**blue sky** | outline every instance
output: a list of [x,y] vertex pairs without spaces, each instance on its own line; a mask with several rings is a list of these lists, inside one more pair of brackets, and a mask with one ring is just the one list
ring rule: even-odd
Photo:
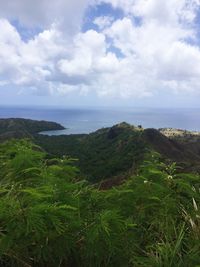
[[200,33],[199,29],[200,19],[200,2],[196,0],[88,0],[60,1],[52,0],[50,5],[48,0],[42,0],[36,5],[31,0],[0,1],[0,105],[35,105],[74,106],[108,106],[181,107],[200,107],[199,101],[200,91]]

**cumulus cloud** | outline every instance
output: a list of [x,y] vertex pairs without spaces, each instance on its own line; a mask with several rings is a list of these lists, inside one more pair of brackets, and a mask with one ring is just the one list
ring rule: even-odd
[[[3,89],[4,84],[9,84],[42,94],[68,94],[75,92],[85,95],[95,91],[100,97],[113,96],[119,96],[123,98],[136,97],[147,97],[153,95],[155,91],[164,89],[178,93],[185,92],[198,93],[200,85],[200,49],[197,43],[196,18],[200,3],[199,0],[167,0],[100,0],[92,1],[86,0],[76,1],[66,1],[62,0],[49,2],[43,0],[33,5],[32,1],[18,0],[5,2],[0,0],[0,33],[0,85]],[[81,31],[81,20],[85,11],[88,6],[95,3],[99,6],[102,2],[111,4],[115,8],[120,8],[124,13],[124,18],[118,19],[113,16],[99,16],[92,20],[89,28],[85,32]],[[42,28],[39,34],[35,35],[25,42],[16,28],[10,21],[16,18],[27,27],[39,26]],[[94,24],[98,26],[98,31],[91,28]]]
[[109,27],[114,20],[114,18],[110,16],[98,16],[100,17],[96,17],[93,22],[95,24],[99,27],[100,30],[102,30],[106,28],[107,27]]
[[119,8],[123,10],[125,14],[131,14],[138,17],[142,17],[144,19],[154,19],[164,23],[177,23],[180,18],[187,21],[193,21],[196,16],[196,12],[200,4],[200,0],[167,0],[169,1],[163,0],[107,0],[97,0],[99,4],[102,2],[110,4],[115,8]]

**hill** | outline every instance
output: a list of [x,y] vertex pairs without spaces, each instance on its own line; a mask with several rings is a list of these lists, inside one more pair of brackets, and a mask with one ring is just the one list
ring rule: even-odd
[[137,172],[138,167],[143,161],[146,155],[151,151],[155,151],[161,154],[163,158],[178,162],[186,171],[199,170],[200,155],[186,143],[182,143],[176,140],[173,140],[162,134],[159,130],[153,129],[144,129],[132,126],[126,123],[121,123],[109,128],[104,128],[90,134],[84,135],[73,135],[53,136],[35,135],[36,143],[43,147],[47,152],[56,156],[69,155],[80,160],[77,164],[83,174],[85,174],[89,180],[96,181],[117,176],[121,178],[124,175]]
[[4,141],[13,138],[30,138],[47,152],[49,158],[60,157],[64,155],[77,159],[76,165],[80,170],[83,177],[93,182],[109,179],[108,184],[118,184],[131,174],[137,173],[138,168],[144,160],[147,154],[153,151],[158,152],[163,158],[172,161],[176,161],[186,172],[199,172],[200,168],[199,164],[200,160],[200,137],[195,133],[172,129],[144,129],[140,127],[136,127],[123,122],[112,127],[104,128],[90,134],[50,136],[37,134],[42,131],[65,129],[62,125],[53,122],[29,120],[25,119],[11,119],[0,119],[0,141]]
[[78,166],[83,174],[85,174],[89,180],[97,180],[109,178],[122,173],[130,169],[136,170],[138,165],[143,159],[147,147],[145,141],[142,137],[142,130],[125,123],[121,123],[110,128],[104,128],[90,134],[84,135],[70,135],[56,136],[34,135],[36,143],[43,147],[45,151],[56,156],[68,155],[79,159]]
[[38,121],[29,119],[15,118],[10,118],[8,119],[0,119],[0,141],[9,140],[7,139],[16,138],[26,138],[24,137],[32,138],[32,134],[38,133],[42,131],[57,130],[61,130],[65,128],[59,124],[54,122],[42,121]]
[[[198,172],[200,158],[196,150],[199,144],[199,139],[174,136],[167,136],[164,130],[144,129],[123,123],[108,128],[104,128],[90,134],[78,135],[48,136],[38,134],[45,125],[50,128],[60,126],[53,123],[10,119],[6,121],[0,135],[6,138],[18,137],[23,140],[14,140],[0,143],[0,181],[1,185],[0,208],[1,229],[0,256],[0,266],[5,267],[17,266],[59,267],[95,267],[102,266],[106,267],[161,266],[199,266],[200,232],[199,210],[200,200],[199,188],[200,184],[200,176],[191,172]],[[30,137],[32,141],[24,140],[23,137]],[[180,170],[174,161],[183,168]],[[79,159],[75,162],[71,157]],[[87,178],[91,183],[82,178]]]
[[158,130],[164,135],[167,136],[170,140],[174,140],[179,143],[190,149],[196,154],[200,156],[200,132],[194,131],[190,131],[178,129],[167,128],[163,128]]

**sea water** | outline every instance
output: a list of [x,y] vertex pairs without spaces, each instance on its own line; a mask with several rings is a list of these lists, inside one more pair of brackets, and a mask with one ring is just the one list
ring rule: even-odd
[[135,125],[141,125],[145,128],[159,128],[168,127],[191,130],[200,131],[200,109],[192,108],[176,108],[172,109],[162,108],[110,108],[72,108],[40,107],[7,107],[0,106],[0,118],[25,118],[37,120],[42,120],[53,121],[61,124],[67,129],[60,131],[50,131],[44,134],[52,135],[69,134],[91,133],[101,128],[111,126],[122,122],[126,122]]

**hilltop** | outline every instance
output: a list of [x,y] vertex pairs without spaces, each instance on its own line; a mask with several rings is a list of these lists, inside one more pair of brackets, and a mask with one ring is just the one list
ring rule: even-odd
[[195,142],[200,140],[200,132],[196,131],[191,131],[179,129],[171,128],[160,128],[159,131],[161,133],[167,137],[173,140],[176,140],[180,142],[185,143],[189,142],[190,143]]
[[62,125],[54,122],[40,121],[10,118],[12,119],[0,119],[0,141],[4,141],[13,138],[27,138],[31,139],[48,153],[48,158],[67,156],[77,159],[76,164],[80,170],[82,175],[88,180],[95,182],[108,179],[114,179],[114,183],[118,184],[121,180],[125,179],[128,175],[136,173],[148,153],[154,152],[158,152],[164,160],[176,161],[185,171],[199,172],[200,168],[199,164],[200,160],[200,137],[199,133],[166,128],[157,130],[155,129],[144,129],[140,126],[136,127],[125,122],[106,128],[100,129],[90,134],[65,135],[55,136],[42,135],[38,133],[42,131],[65,129]]
[[77,163],[82,173],[86,175],[89,180],[98,180],[118,176],[122,177],[122,174],[128,173],[128,174],[137,172],[138,166],[143,162],[145,155],[153,151],[160,153],[163,158],[175,161],[186,170],[199,170],[200,156],[194,148],[189,146],[187,142],[182,143],[177,140],[169,138],[157,129],[144,129],[140,127],[135,127],[124,122],[109,128],[103,128],[91,134],[79,135],[68,135],[54,136],[36,135],[35,137],[36,143],[43,147],[47,152],[56,156],[69,155],[80,160]]

